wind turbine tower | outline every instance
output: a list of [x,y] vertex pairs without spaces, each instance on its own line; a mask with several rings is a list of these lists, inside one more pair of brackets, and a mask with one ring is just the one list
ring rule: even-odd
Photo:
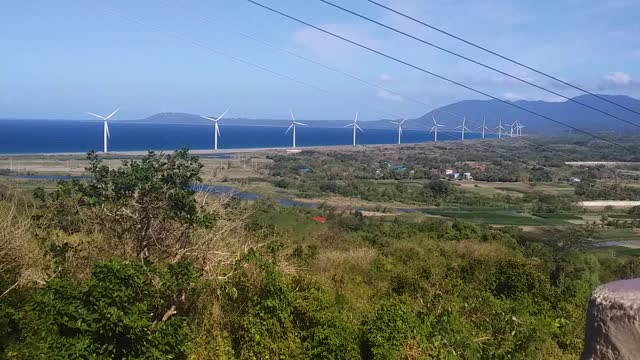
[[86,113],[102,120],[103,120],[103,152],[106,153],[108,152],[108,139],[110,139],[110,135],[108,125],[108,120],[112,118],[120,109],[121,108],[118,108],[106,117],[101,116],[94,113],[88,112]]
[[523,125],[521,125],[523,124],[518,121],[517,120],[518,125],[517,123],[517,137],[521,137],[522,135],[522,129],[527,127]]
[[486,127],[486,120],[483,116],[483,122],[481,126],[482,134],[482,139],[485,139],[485,130],[490,130],[490,129]]
[[464,140],[465,138],[465,131],[470,131],[466,126],[466,117],[464,117],[461,125],[456,127],[456,129],[461,129],[461,140]]
[[498,130],[499,139],[501,139],[503,132],[503,130],[507,130],[502,126],[502,122],[503,121],[499,120],[499,124],[498,125],[495,129],[496,130]]
[[514,137],[514,126],[518,123],[516,122],[513,123],[509,125],[510,127],[510,137]]
[[294,115],[292,110],[290,110],[292,121],[290,125],[285,132],[285,134],[292,130],[292,147],[296,149],[296,126],[299,125],[303,126],[307,126],[309,125],[299,122],[297,122]]
[[401,138],[403,133],[402,129],[402,125],[408,120],[406,118],[399,122],[397,122],[391,121],[391,123],[398,125],[398,144],[401,144]]
[[214,150],[218,150],[218,137],[220,136],[220,132],[218,122],[228,113],[229,109],[228,109],[222,114],[216,118],[201,116],[203,118],[212,121],[214,124]]
[[429,133],[434,132],[434,142],[437,142],[438,136],[438,130],[440,127],[444,127],[444,125],[441,125],[437,123],[435,118],[432,114],[432,117],[434,125],[431,129]]
[[358,114],[357,112],[353,123],[344,126],[345,128],[352,127],[353,129],[353,146],[356,146],[356,138],[357,130],[359,130],[364,133],[364,132],[357,123],[358,119]]

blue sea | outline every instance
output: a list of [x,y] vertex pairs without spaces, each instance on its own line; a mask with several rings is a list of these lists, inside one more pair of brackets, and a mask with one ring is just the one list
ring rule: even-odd
[[[58,153],[85,152],[92,150],[102,151],[102,122],[69,120],[0,120],[0,154]],[[109,151],[174,150],[183,147],[195,150],[213,149],[213,126],[208,124],[160,124],[128,123],[124,121],[114,121],[109,123],[111,137],[109,141]],[[292,140],[291,133],[285,134],[286,128],[280,127],[224,125],[220,123],[219,149],[280,148],[290,147]],[[297,127],[297,147],[348,145],[352,144],[352,128],[343,128]],[[397,144],[397,129],[368,129],[364,128],[365,132],[357,135],[358,144]],[[404,130],[402,139],[403,143],[420,143],[433,141],[433,135],[424,130]],[[438,141],[460,140],[460,134],[456,132],[447,132],[440,130]],[[469,139],[481,138],[479,133],[467,133],[465,137]]]

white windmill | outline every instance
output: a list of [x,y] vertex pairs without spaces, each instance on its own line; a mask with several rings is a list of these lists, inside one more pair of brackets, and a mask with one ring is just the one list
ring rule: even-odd
[[485,139],[485,131],[490,129],[486,127],[486,120],[483,116],[483,122],[480,128],[482,131],[482,139]]
[[514,137],[514,127],[516,126],[517,122],[515,122],[507,126],[510,126],[510,137]]
[[517,122],[517,128],[516,126],[517,133],[517,137],[521,137],[522,135],[522,129],[526,128],[526,126],[522,125],[523,124],[518,121]]
[[402,125],[408,120],[406,118],[399,122],[397,122],[391,121],[391,123],[398,125],[398,144],[401,144],[401,138],[403,133],[402,129]]
[[86,113],[102,120],[103,120],[103,152],[106,153],[108,152],[108,139],[110,139],[110,135],[108,125],[108,120],[112,118],[120,109],[121,108],[118,108],[106,117],[101,116],[94,113],[88,112]]
[[464,140],[465,138],[465,131],[470,131],[466,126],[466,117],[464,117],[461,125],[456,127],[456,129],[461,129],[461,140]]
[[502,126],[502,122],[503,121],[499,120],[499,124],[498,125],[495,129],[496,130],[498,130],[499,139],[501,139],[502,135],[504,130],[507,130]]
[[307,126],[309,125],[299,122],[297,122],[294,115],[292,110],[290,110],[292,121],[290,125],[285,132],[285,134],[289,132],[292,128],[293,129],[292,134],[293,138],[292,143],[292,147],[296,149],[296,126],[299,125],[303,126]]
[[229,109],[228,109],[222,114],[216,118],[201,116],[203,118],[212,121],[214,124],[214,150],[218,150],[218,137],[220,136],[220,132],[218,122],[228,113]]
[[347,125],[343,127],[345,128],[352,127],[353,129],[353,146],[356,146],[356,138],[357,130],[359,130],[364,133],[364,132],[357,123],[358,119],[358,114],[357,112],[353,123]]
[[432,118],[434,125],[429,132],[429,133],[433,132],[434,134],[434,142],[437,142],[438,136],[438,130],[440,127],[444,127],[444,125],[441,125],[437,123],[435,118],[432,114]]

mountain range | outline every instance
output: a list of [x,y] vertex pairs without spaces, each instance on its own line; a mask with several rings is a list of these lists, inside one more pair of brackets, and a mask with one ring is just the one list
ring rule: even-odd
[[[418,118],[409,120],[406,124],[406,128],[431,128],[433,121],[431,117],[435,117],[438,122],[450,129],[461,124],[461,117],[466,117],[468,121],[467,125],[472,131],[478,128],[485,117],[488,127],[494,128],[500,119],[505,127],[517,120],[527,127],[527,132],[542,133],[548,132],[567,131],[566,127],[496,100],[464,100],[435,109]],[[571,101],[556,102],[534,101],[519,100],[512,103],[516,105],[584,130],[599,131],[618,131],[636,128],[633,126],[590,109]],[[573,98],[573,100],[595,107],[603,111],[640,125],[640,116],[590,95],[583,95]],[[182,113],[160,113],[138,121],[142,122],[165,123],[207,123],[208,121],[197,115]],[[259,126],[288,126],[290,119],[244,119],[232,118],[223,120],[225,124],[234,125]],[[622,95],[598,95],[604,98],[634,110],[640,112],[640,100]],[[318,127],[341,127],[353,120],[299,120],[311,126]],[[372,120],[358,123],[364,128],[392,128],[396,126],[388,120]]]

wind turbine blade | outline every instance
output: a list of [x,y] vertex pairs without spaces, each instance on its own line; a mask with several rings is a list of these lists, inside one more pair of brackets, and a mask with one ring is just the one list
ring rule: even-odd
[[290,130],[291,130],[294,125],[294,123],[292,123],[287,129],[285,132],[286,135]]
[[120,109],[121,108],[118,108],[106,117],[105,120],[108,120],[116,114]]
[[390,122],[390,123],[398,125],[400,125],[402,124],[397,122],[391,121]]
[[439,126],[438,125],[434,116],[432,115],[433,122],[435,126]]
[[219,129],[220,128],[216,126],[216,131],[218,136],[222,135],[221,134]]
[[435,126],[431,128],[429,132],[430,135],[434,130],[435,130],[436,126]]
[[214,121],[215,123],[216,119],[209,117],[200,115],[202,116],[199,117],[201,117],[208,120],[213,121]]
[[364,133],[364,131],[361,127],[356,124],[354,124],[357,129]]
[[296,125],[309,126],[307,124],[299,122],[296,122]]
[[105,120],[105,128],[107,136],[107,139],[110,139],[110,134],[108,124]]
[[102,120],[106,120],[105,117],[95,114],[96,113],[87,112],[87,114],[91,115],[98,118]]
[[295,118],[294,114],[292,110],[290,110],[290,114],[293,121],[295,122]]
[[224,113],[219,116],[215,121],[219,121],[221,119],[228,113],[230,109],[227,109]]
[[356,112],[354,123],[357,123],[358,119],[359,112]]
[[356,124],[352,123],[350,123],[350,124],[343,126],[343,128],[347,128],[352,127]]

